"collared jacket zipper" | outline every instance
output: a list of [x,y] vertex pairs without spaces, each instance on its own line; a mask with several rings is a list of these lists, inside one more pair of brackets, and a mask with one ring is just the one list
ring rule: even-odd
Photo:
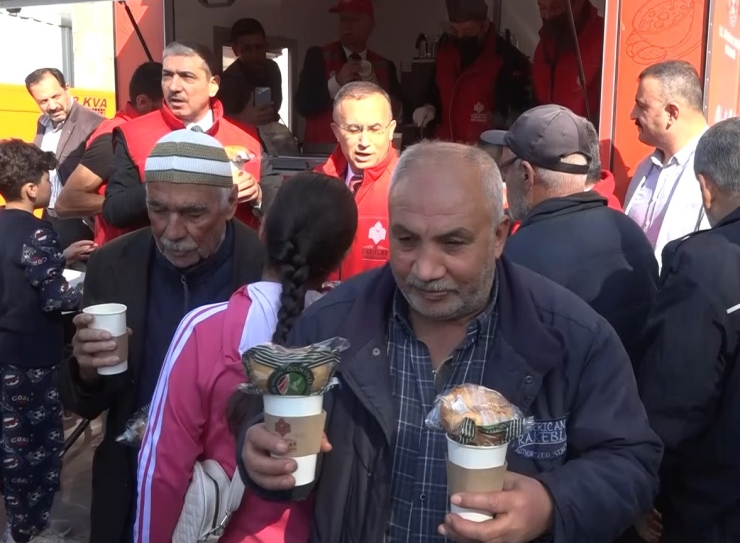
[[182,275],[181,278],[181,282],[183,287],[184,297],[184,309],[183,316],[189,312],[189,290],[187,282],[186,276]]

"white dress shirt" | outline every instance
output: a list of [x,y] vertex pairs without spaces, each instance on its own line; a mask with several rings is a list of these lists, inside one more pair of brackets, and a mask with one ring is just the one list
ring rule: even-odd
[[[43,116],[40,121],[45,130],[41,140],[40,147],[42,151],[50,152],[56,155],[65,122],[64,121],[54,126],[51,120],[48,116]],[[49,178],[51,186],[51,195],[48,208],[53,214],[55,203],[62,188],[61,183],[57,169],[49,170]]]
[[[333,99],[337,94],[341,88],[341,86],[338,82],[335,75],[328,80],[328,88],[330,96]],[[358,54],[364,62],[367,58],[367,49],[357,54]],[[348,59],[354,53],[345,47],[343,47],[345,53]]]
[[694,155],[699,140],[705,131],[702,131],[664,164],[663,153],[657,149],[638,165],[629,187],[626,198],[625,213],[629,216],[642,228],[655,250],[656,259],[660,265],[663,248],[667,243],[697,230],[709,227],[703,208],[700,189],[694,171]]
[[206,115],[199,121],[186,124],[186,128],[189,130],[196,126],[200,127],[205,133],[212,128],[214,124],[214,118],[213,113],[211,109],[209,109]]

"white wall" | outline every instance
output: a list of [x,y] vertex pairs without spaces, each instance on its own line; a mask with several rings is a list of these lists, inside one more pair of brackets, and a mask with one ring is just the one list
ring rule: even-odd
[[35,69],[43,67],[52,67],[63,71],[61,18],[71,19],[73,31],[74,65],[74,87],[110,91],[115,90],[112,3],[103,1],[80,4],[72,4],[25,8],[16,16],[0,10],[0,51],[3,51],[0,83],[23,84],[26,76]]
[[4,12],[0,13],[0,51],[3,51],[2,58],[2,68],[0,72],[0,83],[13,84],[24,84],[25,77],[35,69],[43,66],[56,68],[62,70],[63,66],[61,47],[61,30],[58,23],[49,22],[29,17],[24,9],[21,16],[12,16]]

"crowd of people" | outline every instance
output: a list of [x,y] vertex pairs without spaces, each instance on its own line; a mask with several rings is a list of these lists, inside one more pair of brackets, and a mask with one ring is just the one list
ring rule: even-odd
[[[737,459],[740,325],[740,118],[708,126],[702,114],[702,84],[695,69],[684,61],[665,61],[646,68],[637,81],[633,118],[638,138],[655,149],[636,169],[623,204],[614,195],[614,178],[600,161],[598,132],[580,104],[509,104],[506,131],[490,119],[459,126],[446,114],[436,136],[399,152],[392,146],[399,103],[395,67],[365,47],[372,28],[372,3],[352,0],[338,3],[342,40],[308,53],[296,98],[307,123],[307,141],[336,145],[325,164],[285,180],[273,170],[258,126],[275,121],[276,104],[257,107],[243,80],[257,78],[271,88],[280,77],[269,63],[262,65],[265,31],[255,20],[239,20],[232,33],[235,51],[245,61],[219,77],[212,52],[202,45],[178,41],[165,46],[161,63],[143,63],[131,78],[128,102],[113,119],[105,119],[73,102],[61,71],[44,67],[27,76],[26,86],[41,110],[35,142],[0,141],[0,312],[3,485],[7,524],[2,543],[64,542],[70,527],[49,517],[61,475],[64,409],[90,420],[105,416],[104,436],[93,457],[90,543],[195,543],[181,534],[195,472],[206,459],[217,463],[231,483],[234,510],[212,527],[209,541],[286,543],[496,541],[721,543],[740,540],[740,463]],[[314,483],[297,487],[286,441],[263,425],[260,400],[237,391],[246,380],[241,356],[254,345],[306,346],[336,337],[350,341],[340,363],[339,385],[325,394],[326,427]],[[496,390],[535,422],[509,445],[503,491],[447,495],[446,434],[423,424],[439,393],[468,382]],[[483,53],[507,54],[476,0],[448,1],[454,39],[440,53],[436,92],[414,117],[424,125],[449,106],[444,62],[490,65]],[[128,370],[111,376],[105,370],[121,363],[120,338],[92,326],[93,316],[78,310],[106,302],[126,305]],[[119,439],[140,412],[149,417],[141,442],[130,447]],[[588,2],[573,2],[587,37],[596,34],[596,14]],[[491,513],[493,520],[475,523],[450,512],[450,504]],[[552,18],[543,30],[544,49],[561,26],[562,10],[548,3]],[[84,284],[72,287],[63,274],[71,266],[85,271]],[[374,66],[373,82],[356,76],[365,60]],[[511,74],[520,68],[512,55],[504,63]],[[71,340],[72,356],[62,360],[66,340]]]

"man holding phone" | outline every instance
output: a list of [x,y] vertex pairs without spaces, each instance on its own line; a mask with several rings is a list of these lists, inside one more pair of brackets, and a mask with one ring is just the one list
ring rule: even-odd
[[260,126],[279,120],[278,113],[282,104],[282,77],[277,63],[266,56],[268,48],[265,30],[261,22],[251,18],[239,19],[232,27],[231,32],[232,49],[237,58],[223,73],[217,98],[222,102],[226,115],[243,123]]

